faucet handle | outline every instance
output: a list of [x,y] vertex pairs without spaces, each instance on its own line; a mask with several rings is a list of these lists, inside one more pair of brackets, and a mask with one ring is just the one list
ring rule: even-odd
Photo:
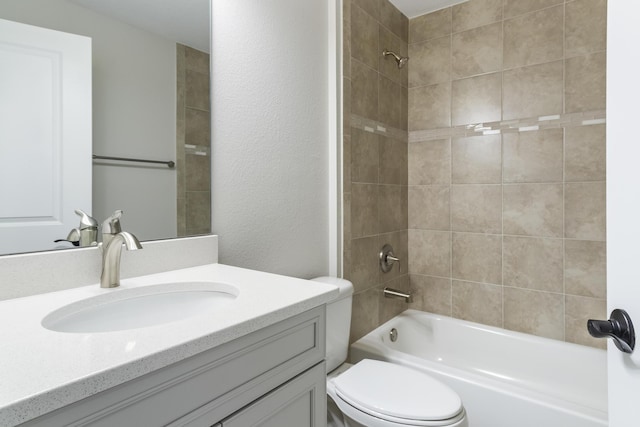
[[116,210],[113,214],[103,221],[102,226],[102,234],[116,234],[122,231],[120,221],[123,211],[121,210]]
[[80,209],[75,209],[74,211],[81,219],[80,218],[80,223],[79,230],[83,230],[84,229],[93,227],[97,228],[98,226],[98,222],[92,217],[87,214],[87,213]]

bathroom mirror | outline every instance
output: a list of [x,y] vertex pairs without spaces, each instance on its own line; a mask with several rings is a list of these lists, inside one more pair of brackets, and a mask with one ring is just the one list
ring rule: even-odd
[[[75,207],[89,212],[100,223],[116,209],[123,209],[122,226],[144,240],[179,237],[210,232],[210,129],[209,86],[210,0],[1,0],[0,5],[0,18],[7,20],[91,38],[92,121],[92,155],[170,162],[176,162],[173,168],[165,164],[91,159],[91,176],[84,178],[92,183],[91,206]],[[65,242],[24,250],[5,242],[0,254],[74,247]],[[10,224],[0,218],[0,227]],[[66,234],[58,237],[65,240]]]

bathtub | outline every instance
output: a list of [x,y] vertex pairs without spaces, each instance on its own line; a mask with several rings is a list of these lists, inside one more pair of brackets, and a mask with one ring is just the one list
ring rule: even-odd
[[[469,427],[607,427],[607,364],[606,351],[525,334],[414,310],[407,310],[351,345],[351,361],[354,363],[365,358],[384,360],[412,367],[425,372],[447,384],[460,395],[468,415]],[[395,327],[398,340],[391,342],[390,332]]]

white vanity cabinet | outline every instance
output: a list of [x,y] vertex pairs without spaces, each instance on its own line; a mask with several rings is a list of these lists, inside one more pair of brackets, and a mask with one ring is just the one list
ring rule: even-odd
[[28,422],[24,426],[98,426],[102,427],[123,426],[149,427],[153,426],[234,427],[265,426],[322,426],[326,425],[325,323],[325,306],[320,306],[163,368],[89,397]]

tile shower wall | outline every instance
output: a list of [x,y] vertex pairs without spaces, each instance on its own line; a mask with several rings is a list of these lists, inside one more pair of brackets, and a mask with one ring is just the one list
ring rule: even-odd
[[[382,295],[383,286],[409,290],[408,266],[407,163],[407,98],[408,68],[399,69],[393,59],[382,57],[382,50],[388,49],[406,57],[408,48],[408,20],[387,0],[344,0],[344,232],[344,276],[353,282],[355,289],[352,320],[351,339],[355,340],[406,308],[407,304],[397,300],[385,300]],[[383,275],[378,266],[378,254],[384,243],[390,243],[402,262],[390,272]]]
[[[594,346],[605,346],[587,335],[585,325],[588,318],[606,318],[605,169],[605,114],[606,0],[472,0],[409,21],[408,124],[408,229],[409,281],[416,300],[410,307],[527,333]],[[357,265],[356,252],[373,245],[375,225],[355,216],[375,207],[377,185],[360,183],[367,171],[353,167],[351,172],[352,238],[352,266]],[[354,82],[372,71],[371,66],[352,58],[352,98],[363,89]],[[352,166],[366,158],[357,146],[365,134],[352,129]],[[353,25],[367,13],[352,5],[352,56],[356,56]],[[372,115],[353,100],[353,114]],[[360,280],[360,269],[352,267],[352,278]],[[355,300],[373,299],[366,291]]]
[[187,236],[207,233],[211,233],[211,194],[210,123],[209,54],[197,50],[177,43],[176,47],[177,59],[177,117],[176,136],[177,198],[177,206],[178,236]]

